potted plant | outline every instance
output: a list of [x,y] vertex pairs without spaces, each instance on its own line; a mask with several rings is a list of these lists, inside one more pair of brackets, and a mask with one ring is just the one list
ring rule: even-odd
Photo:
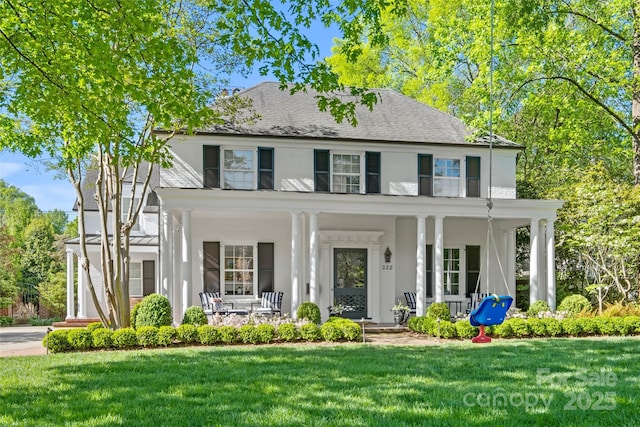
[[390,309],[393,313],[394,317],[395,326],[398,327],[406,323],[408,319],[410,311],[409,306],[405,304],[399,299],[397,303]]
[[341,304],[337,303],[334,303],[334,305],[327,307],[329,311],[329,316],[332,317],[341,317],[343,312],[345,311],[345,307]]

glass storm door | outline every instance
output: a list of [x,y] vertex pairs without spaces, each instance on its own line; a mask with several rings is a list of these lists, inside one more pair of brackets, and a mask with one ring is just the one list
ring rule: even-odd
[[334,304],[339,304],[343,306],[344,310],[342,316],[354,319],[360,319],[367,316],[367,249],[351,249],[342,248],[338,249],[334,249]]

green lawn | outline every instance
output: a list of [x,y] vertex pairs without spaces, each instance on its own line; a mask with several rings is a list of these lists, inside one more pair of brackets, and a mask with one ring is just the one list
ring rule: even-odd
[[276,346],[200,347],[144,351],[77,353],[0,359],[0,426],[216,426],[337,426],[514,425],[542,425],[627,426],[640,425],[640,338],[595,338],[581,339],[498,340],[486,346],[459,342],[423,347],[377,346],[364,344]]

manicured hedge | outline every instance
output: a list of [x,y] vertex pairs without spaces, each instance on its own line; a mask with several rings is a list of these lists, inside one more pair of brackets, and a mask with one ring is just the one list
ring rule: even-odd
[[[501,338],[553,337],[562,336],[613,336],[640,335],[640,316],[614,317],[602,316],[594,317],[571,317],[560,320],[553,318],[510,318],[501,324],[485,328],[486,335]],[[453,324],[447,321],[441,321],[439,327],[435,319],[425,316],[411,318],[408,323],[409,330],[436,337],[447,338],[457,337],[462,338],[470,338],[477,335],[478,328],[472,328],[468,321],[461,320]]]
[[[277,342],[316,341],[323,339],[330,341],[357,341],[362,339],[362,332],[359,324],[349,319],[333,318],[321,327],[314,323],[295,324],[285,321],[276,325],[268,323],[247,324],[239,327],[227,325],[222,326],[204,325],[197,327],[190,324],[183,324],[176,328],[169,326],[141,326],[136,329],[124,328],[114,331],[105,328],[98,324],[91,324],[86,328],[56,330],[49,334],[49,348],[52,353],[71,351],[83,351],[91,349],[128,349],[146,347],[168,346],[178,344],[222,345],[239,343],[252,344],[264,344]],[[42,345],[47,346],[46,336]]]

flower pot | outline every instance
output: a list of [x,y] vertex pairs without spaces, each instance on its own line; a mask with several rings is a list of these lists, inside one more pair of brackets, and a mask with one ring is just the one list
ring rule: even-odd
[[401,310],[391,310],[393,311],[395,326],[398,327],[402,326],[405,320],[405,311]]

